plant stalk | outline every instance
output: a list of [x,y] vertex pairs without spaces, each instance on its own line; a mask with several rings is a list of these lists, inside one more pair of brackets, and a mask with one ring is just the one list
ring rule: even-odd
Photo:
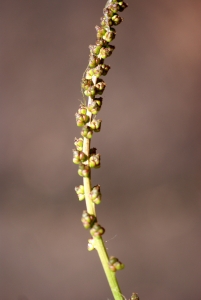
[[[121,292],[116,276],[116,271],[124,269],[124,265],[114,256],[109,257],[102,237],[106,230],[98,223],[95,206],[101,202],[100,184],[92,187],[91,178],[91,168],[100,168],[100,154],[96,154],[96,149],[91,147],[91,139],[94,132],[99,132],[101,128],[101,120],[95,118],[101,108],[102,104],[102,97],[98,98],[104,91],[106,84],[100,76],[106,76],[111,66],[105,64],[104,60],[111,55],[116,46],[110,44],[116,35],[116,31],[114,27],[120,24],[123,20],[116,12],[121,12],[128,6],[124,1],[112,0],[108,0],[103,10],[103,15],[101,18],[101,26],[95,26],[97,39],[95,45],[89,45],[90,51],[89,62],[81,81],[81,89],[83,96],[83,102],[76,114],[76,122],[78,127],[83,127],[81,134],[83,138],[79,139],[75,138],[76,149],[73,149],[73,162],[79,165],[78,174],[83,177],[83,185],[74,188],[80,201],[85,199],[86,203],[86,208],[83,212],[81,220],[85,229],[89,229],[92,239],[89,239],[88,250],[96,249],[97,251],[107,279],[112,293],[115,300],[121,300],[125,299]],[[137,299],[133,293],[132,300]],[[86,95],[89,99],[86,101]]]
[[95,238],[95,247],[97,251],[102,265],[106,275],[111,291],[115,300],[120,300],[124,299],[121,292],[116,276],[116,272],[112,272],[109,268],[108,263],[108,255],[103,241],[102,238]]
[[[116,276],[116,273],[111,271],[109,268],[108,261],[109,263],[108,254],[106,248],[103,241],[102,237],[97,237],[99,238],[94,238],[95,244],[94,246],[98,253],[99,257],[107,278],[110,288],[115,300],[122,300],[123,298]],[[91,171],[89,177],[85,177],[83,178],[83,182],[85,194],[85,198],[87,210],[88,213],[92,215],[96,216],[95,205],[91,200],[89,197],[89,195],[91,191]],[[89,158],[90,154],[90,139],[86,138],[84,138],[83,147],[83,151]],[[89,117],[91,122],[92,118],[92,115],[88,110],[87,114]],[[92,79],[95,86],[97,79],[94,75]],[[88,105],[93,101],[90,96],[88,99]]]

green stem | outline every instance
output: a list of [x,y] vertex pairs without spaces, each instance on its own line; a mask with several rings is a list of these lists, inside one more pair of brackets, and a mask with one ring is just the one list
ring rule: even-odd
[[85,198],[87,210],[88,213],[92,215],[96,216],[95,207],[94,202],[93,204],[90,198],[89,199],[89,194],[91,191],[91,179],[89,178],[83,178],[83,182],[85,193]]
[[112,272],[109,268],[108,263],[108,255],[103,241],[102,238],[95,238],[95,247],[97,251],[107,278],[111,291],[115,300],[120,300],[124,299],[121,292],[116,276],[116,272]]

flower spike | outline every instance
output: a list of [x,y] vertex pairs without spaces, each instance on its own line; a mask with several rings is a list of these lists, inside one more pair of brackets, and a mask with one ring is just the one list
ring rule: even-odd
[[[115,300],[124,300],[116,278],[115,272],[124,268],[124,266],[116,257],[112,256],[109,258],[102,236],[106,230],[98,223],[96,212],[96,205],[100,204],[102,196],[100,189],[100,185],[97,185],[92,188],[91,177],[91,168],[100,168],[100,154],[96,153],[96,148],[91,146],[91,141],[94,132],[100,132],[101,128],[102,120],[96,118],[102,106],[103,98],[98,96],[103,94],[106,84],[101,77],[107,75],[110,69],[109,65],[105,64],[105,59],[112,55],[115,48],[111,43],[116,37],[116,31],[114,27],[120,24],[123,19],[119,16],[119,12],[123,11],[128,5],[124,1],[112,0],[108,0],[103,10],[103,15],[100,20],[100,25],[95,25],[96,33],[96,39],[95,43],[89,46],[89,57],[88,64],[81,81],[81,88],[83,99],[77,113],[75,114],[77,127],[81,127],[81,137],[74,140],[75,149],[73,149],[73,162],[78,165],[78,175],[83,177],[83,184],[74,188],[80,202],[86,200],[86,210],[83,211],[81,220],[85,229],[89,229],[91,237],[88,241],[88,250],[91,251],[95,248],[98,253]],[[132,295],[130,300],[139,300],[135,294]]]

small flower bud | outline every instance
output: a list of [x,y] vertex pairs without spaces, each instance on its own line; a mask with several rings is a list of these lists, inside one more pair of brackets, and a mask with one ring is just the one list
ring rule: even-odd
[[106,83],[102,80],[99,79],[99,82],[95,83],[97,84],[95,85],[97,94],[100,94],[100,96],[103,92],[106,86]]
[[95,242],[93,238],[89,239],[88,240],[88,251],[91,251],[95,249]]
[[89,120],[89,116],[88,115],[76,113],[75,115],[76,119],[77,126],[80,127],[84,126]]
[[78,114],[86,115],[87,111],[87,108],[85,106],[81,105],[80,104],[80,108],[78,110]]
[[95,223],[91,229],[90,232],[93,237],[99,238],[104,234],[105,230],[102,226],[97,223]]
[[89,62],[88,66],[91,68],[94,68],[100,64],[101,60],[101,59],[94,55],[90,55],[89,58]]
[[92,168],[99,168],[100,166],[100,154],[95,154],[91,155],[88,161],[89,167]]
[[92,79],[93,75],[94,77],[93,69],[88,69],[86,72],[85,78],[88,79]]
[[102,64],[100,65],[102,70],[102,74],[103,76],[107,75],[107,74],[111,67],[110,66],[105,64]]
[[79,201],[81,201],[85,200],[85,195],[81,194],[79,194],[78,197]]
[[91,113],[95,115],[98,114],[99,110],[100,112],[101,104],[100,106],[97,102],[99,101],[93,101],[88,107],[88,109]]
[[85,209],[82,214],[82,216],[81,220],[83,224],[84,228],[88,229],[91,228],[96,221],[96,217],[94,215],[90,215]]
[[93,83],[91,79],[82,78],[81,84],[81,88],[84,90],[87,90],[91,85],[92,87]]
[[124,268],[124,264],[122,264],[122,263],[118,261],[119,262],[115,262],[113,266],[114,266],[116,270],[122,270]]
[[120,2],[119,3],[119,7],[120,5],[119,10],[121,12],[126,8],[128,7],[128,4],[122,1]]
[[95,132],[100,132],[101,126],[101,124],[102,120],[97,119],[99,120],[97,120],[96,119],[92,120],[89,124],[89,125],[93,130]]
[[116,270],[114,266],[113,265],[109,266],[109,267],[112,272],[116,272]]
[[123,18],[122,18],[117,14],[115,14],[112,18],[113,25],[115,25],[115,26],[120,24],[123,20]]
[[73,150],[73,163],[78,164],[80,163],[79,155],[79,151],[75,150]]
[[116,272],[118,270],[120,270],[124,268],[124,266],[116,257],[112,256],[109,258],[108,264],[111,271]]
[[83,149],[83,139],[81,138],[78,139],[76,138],[75,137],[74,144],[75,145],[77,150],[80,151],[84,150]]
[[118,261],[118,259],[116,257],[112,256],[110,256],[109,260],[109,264],[113,265],[114,263]]
[[134,293],[130,296],[132,297],[128,300],[140,300],[140,299],[137,293]]
[[108,31],[104,34],[103,39],[109,43],[114,40],[114,39],[116,35],[117,34],[113,31]]
[[99,106],[101,109],[103,98],[101,97],[97,98],[94,99],[94,100]]
[[81,131],[81,135],[86,138],[91,139],[93,134],[93,130],[88,126],[83,126],[82,130]]
[[101,77],[101,76],[103,72],[102,67],[101,69],[101,65],[99,65],[93,69],[93,72],[94,76],[98,78]]
[[96,45],[90,45],[89,47],[91,55],[92,54],[98,55],[100,51],[101,47],[102,46]]
[[77,187],[75,187],[76,194],[77,193],[79,201],[81,201],[85,199],[84,188],[84,187],[85,186],[81,185]]
[[90,175],[90,167],[87,165],[80,163],[79,165],[78,174],[83,177],[89,177]]
[[78,195],[79,194],[84,194],[84,187],[85,186],[81,185],[77,187],[75,187],[75,190]]
[[107,47],[103,47],[100,49],[99,56],[103,59],[105,59],[110,56],[115,48],[114,46],[110,45]]
[[76,164],[80,164],[78,163],[83,162],[87,160],[88,158],[84,152],[73,149],[73,162]]
[[103,9],[103,13],[105,18],[108,19],[106,18],[111,18],[114,14],[114,12],[110,9],[108,7],[107,5],[107,7]]
[[107,5],[107,9],[111,10],[113,13],[117,13],[120,9],[120,8],[119,4],[115,3],[112,4],[111,3],[108,7]]
[[101,19],[101,26],[106,27],[104,28],[108,28],[112,26],[113,24],[114,26],[114,23],[111,18],[101,17],[100,21]]
[[89,87],[88,89],[84,91],[84,93],[87,97],[91,97],[93,99],[95,97],[96,93],[96,86],[92,85],[94,86]]
[[97,26],[95,26],[95,28],[97,32],[97,37],[98,39],[103,37],[106,31],[103,27]]
[[96,185],[98,186],[94,186],[89,195],[90,199],[96,204],[100,204],[101,200],[101,198],[100,185]]
[[99,56],[103,59],[105,59],[111,55],[111,54],[108,48],[102,47],[100,50]]

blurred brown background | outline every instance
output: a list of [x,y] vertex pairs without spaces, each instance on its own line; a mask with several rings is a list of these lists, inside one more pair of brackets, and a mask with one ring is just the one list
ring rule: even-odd
[[[128,299],[133,291],[138,292],[141,300],[201,300],[201,294],[201,182],[201,99],[201,1],[158,0],[148,1],[130,0],[128,9],[123,12],[124,22],[117,27],[117,36],[113,43],[117,48],[107,61],[112,67],[105,80],[107,84],[103,106],[99,116],[103,121],[102,131],[94,136],[92,143],[102,155],[102,169],[93,171],[93,185],[101,184],[103,203],[97,208],[100,223],[106,228],[105,238],[110,254],[118,257],[127,266],[118,276],[123,293]],[[19,1],[0,1],[1,37],[1,205],[1,280],[0,300],[21,300],[112,299],[103,271],[96,253],[87,251],[88,232],[83,229],[80,219],[84,204],[79,202],[73,188],[83,180],[77,174],[77,167],[72,164],[72,152],[74,137],[80,137],[74,115],[81,99],[80,80],[87,65],[89,52],[88,45],[95,42],[95,27],[99,22],[105,1],[77,1],[51,0]]]

